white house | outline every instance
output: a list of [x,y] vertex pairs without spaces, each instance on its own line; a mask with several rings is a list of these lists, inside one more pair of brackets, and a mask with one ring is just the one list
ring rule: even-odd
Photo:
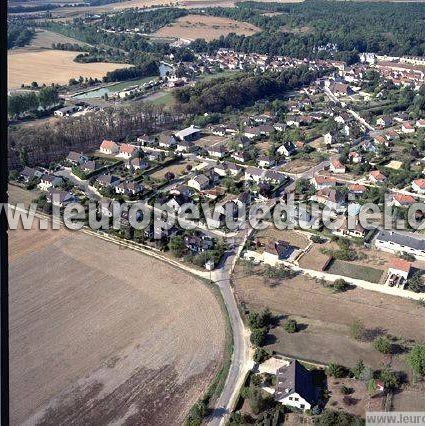
[[317,403],[316,398],[316,394],[317,394],[313,380],[312,373],[296,360],[293,360],[289,366],[279,368],[276,373],[276,383],[274,399],[284,405],[290,406],[302,410],[309,410]]
[[425,260],[425,239],[419,235],[407,232],[380,230],[375,240],[375,245],[377,249],[395,254],[397,254],[405,252],[412,255],[421,260]]
[[404,287],[410,273],[411,269],[411,262],[407,261],[403,259],[396,258],[391,261],[388,269],[388,273],[386,283],[391,286],[400,286]]
[[127,144],[121,144],[119,147],[119,152],[117,155],[117,157],[121,157],[126,159],[130,159],[131,158],[136,154],[137,150],[138,149],[134,146]]
[[258,159],[258,166],[261,167],[270,167],[274,165],[275,164],[275,160],[272,158],[268,156],[259,156]]
[[196,190],[200,191],[208,187],[209,183],[209,181],[208,177],[202,174],[198,175],[199,176],[194,177],[188,181],[188,186],[189,186],[196,189]]
[[220,159],[226,156],[228,152],[225,146],[221,145],[212,146],[208,148],[207,149],[208,154],[212,157],[216,158],[220,158]]
[[340,174],[344,174],[346,170],[345,165],[344,165],[338,160],[332,160],[330,164],[330,168],[329,170],[333,173]]
[[62,181],[62,178],[54,175],[47,174],[43,174],[40,179],[40,183],[38,185],[39,188],[44,191],[48,191],[50,188],[58,186]]
[[100,146],[100,152],[106,154],[110,155],[118,153],[119,149],[118,144],[117,145],[114,141],[108,140],[103,140]]
[[416,192],[420,194],[425,194],[425,179],[419,178],[421,179],[417,179],[412,182],[412,189]]
[[408,134],[415,133],[415,129],[413,125],[411,123],[407,122],[403,122],[401,128],[402,133]]

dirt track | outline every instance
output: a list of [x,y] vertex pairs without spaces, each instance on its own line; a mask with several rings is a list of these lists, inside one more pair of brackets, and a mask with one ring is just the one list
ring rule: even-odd
[[[12,424],[39,422],[43,424],[105,424],[111,422],[164,425],[181,424],[189,408],[204,391],[220,367],[223,352],[225,326],[220,307],[213,294],[197,280],[160,262],[78,232],[54,231],[12,231],[10,238],[10,248],[13,255],[10,262],[10,366],[11,416]],[[36,239],[38,243],[35,252],[27,249]]]

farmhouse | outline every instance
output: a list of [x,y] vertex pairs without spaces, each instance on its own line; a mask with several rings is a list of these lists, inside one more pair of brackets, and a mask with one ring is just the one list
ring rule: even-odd
[[118,145],[113,141],[109,140],[103,140],[100,146],[100,152],[106,154],[110,155],[118,153],[119,149]]
[[425,260],[425,239],[415,234],[407,232],[380,230],[375,240],[375,245],[377,249],[395,254],[397,254],[405,252],[414,256],[418,259]]
[[311,372],[296,360],[293,360],[289,366],[279,368],[276,373],[276,385],[274,397],[276,401],[281,403],[298,409],[307,410],[311,409],[316,402],[315,388]]

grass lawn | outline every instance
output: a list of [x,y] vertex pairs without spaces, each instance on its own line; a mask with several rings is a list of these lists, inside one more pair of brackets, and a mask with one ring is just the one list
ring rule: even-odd
[[338,260],[334,260],[330,265],[326,271],[327,272],[333,274],[346,276],[354,279],[358,279],[368,281],[374,283],[379,283],[381,277],[383,273],[383,270],[355,264],[349,262]]

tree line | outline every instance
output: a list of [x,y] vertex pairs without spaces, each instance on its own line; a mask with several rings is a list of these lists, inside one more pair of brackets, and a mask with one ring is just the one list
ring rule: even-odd
[[22,47],[30,43],[35,33],[35,30],[24,22],[14,20],[8,23],[7,32],[7,48],[9,49],[15,47]]
[[152,60],[145,63],[141,65],[134,67],[118,69],[108,72],[103,78],[103,82],[114,82],[127,80],[139,78],[143,77],[154,76],[159,75],[159,70],[158,63]]
[[8,96],[8,114],[12,117],[18,117],[26,113],[34,111],[40,108],[42,109],[46,109],[59,103],[59,98],[57,89],[53,87],[47,87],[41,89],[38,93],[33,91],[26,93],[21,93]]

